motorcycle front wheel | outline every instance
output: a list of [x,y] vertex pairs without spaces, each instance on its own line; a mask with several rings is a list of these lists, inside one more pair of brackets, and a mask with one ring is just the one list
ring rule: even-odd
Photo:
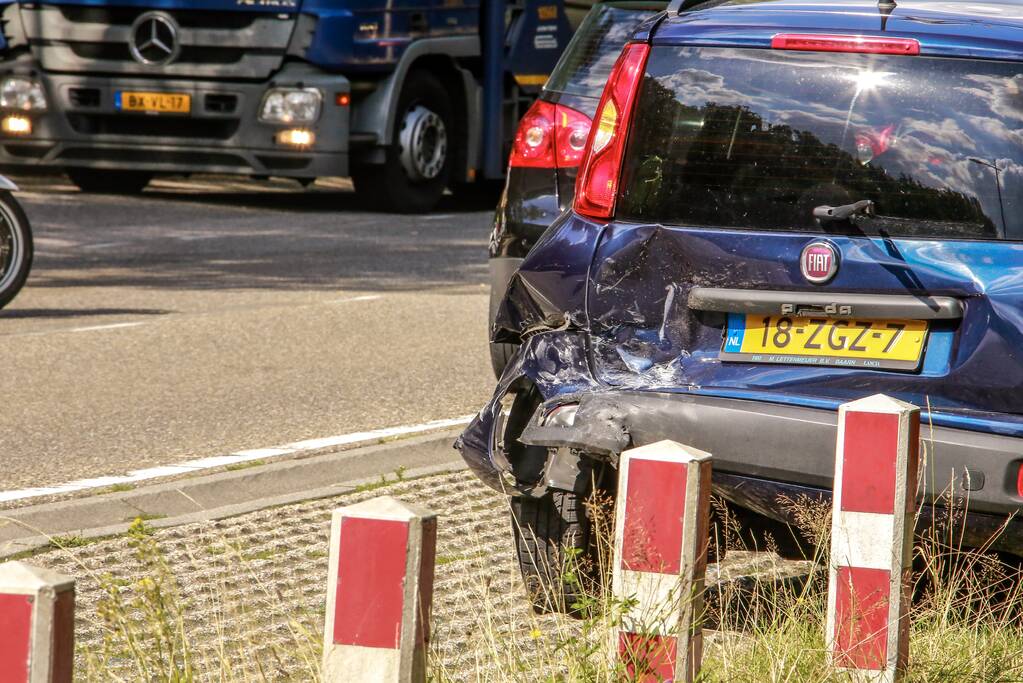
[[6,306],[18,293],[24,285],[30,272],[34,253],[31,228],[26,215],[18,202],[10,192],[0,192],[0,308]]

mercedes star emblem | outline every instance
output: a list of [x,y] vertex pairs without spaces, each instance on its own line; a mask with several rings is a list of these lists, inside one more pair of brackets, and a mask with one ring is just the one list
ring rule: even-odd
[[151,12],[140,15],[133,24],[129,41],[129,45],[132,56],[137,62],[147,65],[165,65],[170,63],[179,55],[180,49],[178,25],[171,16],[160,12]]

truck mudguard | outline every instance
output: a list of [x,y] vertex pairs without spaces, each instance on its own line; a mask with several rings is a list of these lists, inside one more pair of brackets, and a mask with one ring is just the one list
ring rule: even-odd
[[[480,56],[480,41],[478,36],[465,36],[416,40],[406,49],[394,70],[353,112],[352,133],[357,134],[374,134],[379,145],[389,145],[397,113],[394,106],[400,93],[400,89],[409,70],[415,61],[423,57],[433,55],[442,55],[449,58],[463,58]],[[452,68],[457,68],[456,63],[452,60]],[[479,117],[470,117],[474,120]]]

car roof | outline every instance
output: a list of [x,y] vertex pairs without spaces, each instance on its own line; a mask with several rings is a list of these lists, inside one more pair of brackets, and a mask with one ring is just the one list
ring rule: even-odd
[[[773,36],[779,33],[832,33],[915,38],[921,43],[921,54],[1023,61],[1023,4],[1018,0],[899,0],[893,10],[883,11],[875,0],[729,0],[718,2],[711,1],[667,18],[656,27],[653,39],[654,44],[679,44],[704,46],[769,47]],[[636,38],[648,38],[641,32]]]

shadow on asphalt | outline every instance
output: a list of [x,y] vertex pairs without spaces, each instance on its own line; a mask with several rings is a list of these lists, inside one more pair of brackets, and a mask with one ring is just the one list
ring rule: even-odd
[[[239,191],[190,193],[156,188],[149,189],[135,197],[158,199],[166,201],[264,209],[300,213],[316,213],[332,211],[343,212],[365,212],[382,215],[396,215],[367,205],[352,191],[335,191],[319,189],[305,190],[297,185],[293,192],[277,189],[270,192],[257,192]],[[499,200],[501,188],[484,186],[478,189],[444,196],[431,214],[468,213],[494,210]]]
[[133,308],[98,308],[64,309],[30,308],[28,309],[0,310],[0,318],[19,319],[54,319],[75,318],[91,316],[110,316],[123,315],[150,316],[167,315],[175,312],[170,310]]
[[[366,212],[353,191],[332,187],[307,190],[287,182],[252,183],[181,181],[181,188],[159,183],[139,196],[127,198],[81,194],[50,177],[25,188],[43,194],[22,198],[40,242],[30,284],[33,288],[120,287],[185,291],[247,289],[387,292],[480,285],[488,281],[486,247],[497,197],[494,186],[483,186],[480,192],[446,196],[435,212],[421,216]],[[10,312],[25,317],[60,317],[62,313],[16,311]],[[62,202],[48,201],[50,193],[60,193]],[[68,310],[66,318],[88,313]]]

